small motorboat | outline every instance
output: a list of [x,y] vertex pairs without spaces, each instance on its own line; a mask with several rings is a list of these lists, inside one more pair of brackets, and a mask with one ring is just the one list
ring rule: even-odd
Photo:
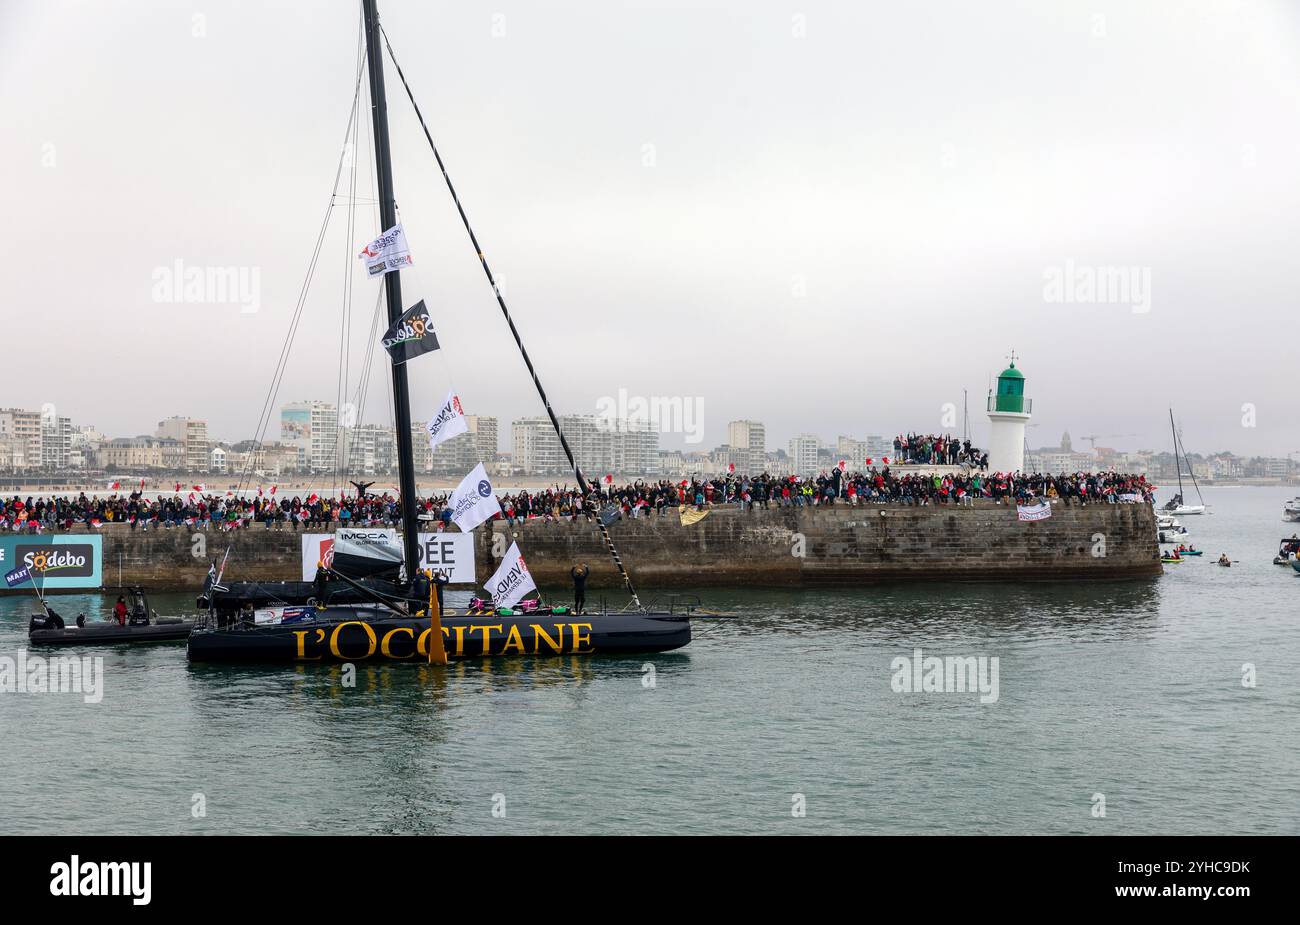
[[84,614],[79,615],[74,625],[68,626],[60,615],[42,599],[44,614],[32,616],[29,626],[29,642],[34,645],[112,645],[186,640],[194,626],[194,619],[160,616],[149,607],[147,596],[141,588],[131,588],[127,623],[122,625],[115,621],[87,623]]
[[1300,495],[1289,501],[1284,504],[1283,517],[1284,521],[1296,522],[1300,522]]
[[1273,561],[1274,565],[1280,565],[1285,566],[1291,564],[1297,560],[1297,555],[1300,555],[1300,538],[1294,535],[1289,538],[1284,538],[1280,541],[1279,550]]

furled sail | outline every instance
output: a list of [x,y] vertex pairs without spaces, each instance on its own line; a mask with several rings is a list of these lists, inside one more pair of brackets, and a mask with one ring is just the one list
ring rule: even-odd
[[334,537],[332,560],[327,564],[336,572],[353,579],[380,577],[396,579],[403,565],[403,549],[398,545],[394,531],[382,530],[340,530]]

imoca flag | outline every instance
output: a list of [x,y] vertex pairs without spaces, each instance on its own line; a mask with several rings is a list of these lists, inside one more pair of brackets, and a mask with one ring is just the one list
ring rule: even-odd
[[402,225],[399,223],[386,231],[373,241],[358,255],[366,264],[368,276],[373,277],[411,265],[412,261]]
[[487,588],[491,595],[494,607],[498,608],[509,607],[521,600],[529,591],[536,590],[536,586],[516,543],[512,543],[499,568],[489,579]]
[[439,344],[424,302],[422,300],[403,314],[386,332],[382,341],[394,364],[400,364],[426,353],[439,349]]
[[482,463],[479,463],[462,481],[452,493],[448,503],[452,512],[451,517],[461,531],[467,533],[501,511],[500,505],[495,495]]

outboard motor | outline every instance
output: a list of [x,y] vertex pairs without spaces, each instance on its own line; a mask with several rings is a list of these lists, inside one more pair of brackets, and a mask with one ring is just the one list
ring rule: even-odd
[[29,624],[29,632],[36,630],[49,629],[54,629],[61,630],[65,628],[64,620],[52,611],[49,611],[48,615],[44,617],[37,615],[33,615]]

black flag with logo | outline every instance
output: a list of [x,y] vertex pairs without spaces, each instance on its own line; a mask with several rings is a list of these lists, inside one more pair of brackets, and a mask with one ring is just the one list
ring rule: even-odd
[[405,312],[386,332],[382,341],[394,364],[400,364],[426,353],[439,349],[439,344],[424,302],[422,300]]

